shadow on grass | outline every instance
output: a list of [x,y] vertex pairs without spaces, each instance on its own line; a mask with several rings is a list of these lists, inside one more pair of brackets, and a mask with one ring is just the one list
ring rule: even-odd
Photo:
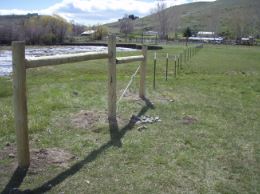
[[19,187],[22,183],[27,173],[28,169],[29,168],[23,168],[17,167],[8,183],[5,187],[3,191],[2,190],[1,194],[8,194],[15,193],[19,193],[17,188],[19,188]]
[[[127,132],[128,131],[132,129],[135,125],[136,120],[130,120],[126,126],[125,126],[121,129],[118,128],[118,126],[117,122],[109,121],[110,134],[111,138],[108,142],[104,144],[100,147],[98,149],[94,150],[82,160],[78,162],[73,165],[68,169],[62,172],[52,179],[44,183],[40,186],[32,190],[20,191],[18,189],[14,189],[12,188],[17,188],[22,184],[23,180],[26,175],[27,170],[23,173],[19,173],[15,171],[11,179],[2,192],[3,194],[16,193],[20,194],[21,193],[35,194],[44,193],[50,190],[55,186],[59,184],[65,180],[67,178],[75,174],[84,166],[89,163],[94,161],[99,155],[112,146],[114,146],[121,147],[122,145],[121,140]],[[139,112],[137,116],[140,117],[140,116],[145,114],[149,109],[154,109],[154,108],[153,104],[148,100],[150,99],[143,98],[142,99],[145,103],[145,104]]]

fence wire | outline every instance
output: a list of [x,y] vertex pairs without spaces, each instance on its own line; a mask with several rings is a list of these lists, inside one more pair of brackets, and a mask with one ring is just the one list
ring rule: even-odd
[[120,102],[127,91],[134,80],[134,79],[136,76],[136,75],[138,72],[141,66],[140,64],[134,73],[131,77],[131,78],[126,87],[119,98],[117,102],[117,109],[118,107],[119,102]]

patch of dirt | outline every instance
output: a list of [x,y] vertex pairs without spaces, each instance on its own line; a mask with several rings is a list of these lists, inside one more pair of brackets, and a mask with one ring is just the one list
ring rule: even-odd
[[16,148],[14,145],[15,144],[6,143],[6,144],[4,148],[0,150],[0,160],[3,160],[9,158],[15,158]]
[[[68,168],[71,161],[75,159],[76,159],[76,157],[70,153],[62,149],[58,148],[48,148],[44,149],[31,149],[30,152],[30,165],[28,173],[33,174],[35,174],[42,171],[49,165],[53,165],[58,167],[67,168]],[[8,157],[11,161],[8,165],[4,167],[7,171],[7,169],[14,171],[17,165],[16,152],[16,145],[12,144],[9,144],[3,148],[0,152],[0,160],[8,159]]]
[[199,121],[197,119],[191,116],[187,115],[188,116],[184,116],[182,119],[182,123],[188,125],[197,123]]
[[[85,110],[81,110],[81,111],[75,114],[71,115],[70,124],[73,128],[86,129],[91,130],[95,132],[98,132],[100,126],[104,126],[108,128],[108,121],[107,114],[106,112],[96,111]],[[117,121],[118,125],[123,126],[128,123],[128,119],[123,119],[119,114],[117,117]]]
[[90,129],[97,123],[101,121],[106,122],[107,118],[107,116],[104,112],[92,111],[85,110],[81,110],[80,112],[75,114],[71,116],[71,125],[76,128],[86,129]]
[[32,149],[31,154],[31,164],[30,168],[34,168],[36,169],[40,167],[40,166],[53,165],[60,167],[68,168],[69,166],[69,164],[74,158],[75,160],[75,156],[68,152],[62,149],[58,148],[48,148],[44,149]]

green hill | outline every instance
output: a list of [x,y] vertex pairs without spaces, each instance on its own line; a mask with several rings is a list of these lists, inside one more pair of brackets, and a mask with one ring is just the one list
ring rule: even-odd
[[[225,33],[232,37],[253,35],[254,36],[260,35],[260,15],[259,11],[260,5],[260,0],[218,0],[214,2],[203,2],[191,3],[172,7],[168,8],[164,11],[168,17],[169,35],[173,32],[182,32],[184,28],[189,26],[195,31],[214,31],[218,33]],[[156,18],[156,14],[153,14],[134,21],[135,29],[136,32],[141,32],[143,28],[145,31],[150,30],[157,30],[158,23]],[[119,32],[119,22],[107,24],[108,28],[113,32]]]

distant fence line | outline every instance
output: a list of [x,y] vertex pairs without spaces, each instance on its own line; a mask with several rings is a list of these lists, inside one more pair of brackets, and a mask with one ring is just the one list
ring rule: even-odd
[[25,43],[20,41],[14,42],[12,44],[13,78],[13,89],[14,95],[13,99],[14,103],[14,113],[16,134],[17,148],[17,155],[18,163],[19,167],[29,167],[30,163],[29,143],[28,132],[27,104],[26,85],[26,70],[30,68],[35,68],[45,66],[50,66],[62,64],[67,63],[73,63],[82,61],[86,61],[100,59],[108,59],[108,119],[111,128],[115,127],[116,123],[117,108],[116,77],[116,65],[125,63],[134,62],[141,62],[140,68],[138,68],[140,76],[139,98],[145,98],[145,83],[146,77],[147,55],[147,46],[142,46],[142,54],[137,56],[116,57],[116,39],[115,35],[110,35],[108,39],[108,52],[95,52],[87,53],[71,54],[56,56],[45,56],[32,59],[25,59]]
[[[180,70],[183,69],[183,64],[187,63],[195,54],[197,54],[200,49],[203,48],[203,44],[199,44],[191,47],[187,47],[180,53],[176,55],[172,56],[168,53],[167,52],[165,58],[163,55],[163,60],[165,60],[165,79],[167,82],[168,78],[169,66],[169,62],[173,62],[174,66],[173,65],[174,71],[174,77],[176,78]],[[158,57],[156,52],[154,53],[153,66],[153,89],[157,88],[156,87],[156,75],[157,67],[156,69]]]

